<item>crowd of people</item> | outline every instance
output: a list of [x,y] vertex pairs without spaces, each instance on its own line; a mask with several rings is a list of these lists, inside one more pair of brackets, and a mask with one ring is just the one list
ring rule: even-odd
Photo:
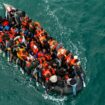
[[18,11],[14,11],[14,10],[9,13],[8,13],[6,18],[4,18],[0,17],[0,50],[4,51],[10,62],[14,62],[18,64],[23,70],[23,71],[28,73],[28,74],[33,76],[36,80],[37,81],[44,85],[47,89],[49,89],[55,85],[64,86],[64,84],[69,85],[70,85],[70,82],[69,81],[74,78],[78,73],[79,75],[79,69],[81,68],[79,58],[78,60],[78,56],[74,56],[70,51],[65,49],[62,44],[59,43],[46,32],[40,24],[39,22],[36,22],[31,19],[23,12],[22,13],[18,15]]

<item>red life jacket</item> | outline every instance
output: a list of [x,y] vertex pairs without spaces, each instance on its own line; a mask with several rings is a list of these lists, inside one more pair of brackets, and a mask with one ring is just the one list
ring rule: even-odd
[[10,25],[9,24],[9,23],[6,19],[2,24],[4,26]]
[[71,59],[72,54],[70,54],[66,56],[65,59],[67,63],[69,63]]
[[10,33],[9,34],[9,38],[12,39],[14,38],[14,34]]
[[2,43],[3,39],[2,41],[2,37],[0,37],[0,43]]
[[70,60],[70,65],[74,65],[75,67],[77,60],[78,59],[74,59],[74,58]]
[[39,29],[41,30],[36,30],[36,36],[41,36],[44,32],[44,30]]
[[45,56],[46,60],[51,60],[51,55],[46,54]]
[[30,44],[30,46],[34,54],[37,54],[38,50],[38,47],[34,44],[33,40]]
[[39,52],[38,53],[38,58],[45,56],[44,55],[43,53]]
[[43,70],[42,75],[46,78],[47,76],[47,78],[51,76],[52,75],[50,71],[47,69],[48,70]]
[[52,68],[51,71],[52,75],[55,75],[56,71],[55,73],[55,69]]

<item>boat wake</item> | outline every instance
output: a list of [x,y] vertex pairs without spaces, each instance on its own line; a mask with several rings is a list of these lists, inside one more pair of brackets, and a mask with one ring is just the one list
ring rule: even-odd
[[[58,27],[56,27],[59,32],[59,34],[60,36],[56,36],[56,40],[57,39],[60,37],[60,41],[62,44],[63,39],[63,35],[66,35],[68,32],[69,34],[73,33],[72,29],[68,29],[66,26],[62,26],[62,25],[59,20],[59,19],[55,14],[56,11],[52,11],[50,8],[50,6],[48,2],[48,0],[45,0],[46,6],[47,4],[46,9],[47,15],[51,16],[53,18],[55,22],[55,25]],[[86,65],[87,61],[86,57],[83,57],[83,53],[85,50],[82,46],[80,42],[79,41],[75,44],[72,42],[70,38],[67,38],[70,36],[67,36],[66,40],[68,40],[66,44],[67,44],[68,49],[72,50],[71,51],[71,52],[75,52],[73,53],[81,57],[81,61],[83,62],[82,66],[83,64],[83,69],[86,70]],[[26,78],[24,83],[29,87],[31,87],[35,89],[36,92],[37,90],[40,94],[41,93],[42,97],[46,100],[51,100],[53,102],[57,103],[57,105],[64,105],[64,104],[67,99],[67,97],[66,96],[60,97],[62,96],[57,97],[59,96],[54,96],[47,94],[42,94],[41,92],[36,89],[38,88],[33,86],[35,85],[31,84],[31,79],[30,82],[27,82]],[[24,74],[22,70],[19,70],[23,73],[21,74]],[[78,49],[77,47],[78,45]]]
[[[59,19],[56,14],[57,11],[62,9],[62,7],[58,9],[51,10],[50,5],[48,0],[44,0],[44,2],[46,4],[45,10],[47,14],[54,22],[53,23],[54,23],[54,26],[56,30],[56,32],[58,32],[58,36],[56,35],[56,40],[59,40],[62,43],[63,40],[63,36],[65,34],[66,31],[65,31],[65,29],[69,31],[69,34],[73,33],[73,30],[69,28],[68,30],[66,27],[62,25],[61,22],[59,21]],[[57,34],[57,33],[56,34]],[[60,40],[59,39],[60,39]]]
[[56,95],[56,97],[48,94],[42,94],[42,96],[43,96],[45,100],[51,100],[51,101],[55,103],[53,104],[60,105],[64,105],[64,103],[67,99],[67,97],[66,96],[60,97],[62,96],[57,97]]

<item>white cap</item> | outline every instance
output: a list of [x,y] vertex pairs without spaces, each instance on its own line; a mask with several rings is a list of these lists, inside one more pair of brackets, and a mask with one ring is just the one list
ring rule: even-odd
[[80,66],[81,64],[80,60],[79,62],[78,60],[77,65]]
[[35,50],[37,47],[36,45],[33,46]]
[[78,59],[78,56],[76,55],[75,54],[74,59]]
[[56,83],[57,81],[57,77],[58,76],[55,75],[51,76],[49,80],[53,83]]

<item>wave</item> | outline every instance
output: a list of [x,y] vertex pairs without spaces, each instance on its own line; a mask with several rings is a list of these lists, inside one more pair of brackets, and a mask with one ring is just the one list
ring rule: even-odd
[[[86,67],[87,61],[86,57],[83,56],[83,52],[85,51],[85,48],[83,48],[81,42],[78,41],[75,45],[73,42],[69,37],[73,32],[73,31],[70,27],[69,29],[65,26],[62,25],[59,19],[55,13],[60,9],[62,9],[62,7],[58,9],[51,10],[50,5],[48,0],[44,0],[45,4],[46,5],[45,10],[47,13],[47,15],[51,17],[55,23],[55,26],[57,26],[56,29],[57,30],[59,31],[59,35],[57,36],[56,34],[56,39],[57,41],[60,36],[60,41],[62,44],[64,40],[63,39],[63,34],[64,36],[68,34],[66,33],[69,33],[69,36],[66,37],[67,42],[65,44],[68,46],[66,47],[72,51],[70,52],[73,52],[77,55],[81,57],[82,58],[80,58],[83,63],[82,65],[84,70],[86,70]],[[66,96],[62,97],[58,97],[46,94],[43,94],[37,89],[38,88],[33,85],[31,80],[28,80],[27,82],[26,76],[24,79],[24,76],[20,75],[21,76],[17,76],[20,78],[16,81],[19,81],[21,85],[25,85],[29,88],[34,88],[34,89],[39,95],[40,93],[40,97],[42,94],[42,97],[46,100],[50,100],[54,102],[55,104],[60,105],[64,105],[66,100],[67,100],[67,97]],[[75,105],[76,101],[75,99],[73,100],[71,100],[71,105]],[[0,2],[0,9],[4,8],[3,7]],[[19,68],[17,67],[13,67],[17,69]],[[14,75],[16,75],[15,73]],[[16,71],[15,72],[16,74]]]
[[3,8],[3,6],[1,2],[0,3],[0,10],[4,9]]
[[57,97],[56,95],[56,97],[51,95],[46,94],[42,94],[42,96],[43,96],[45,100],[51,100],[51,101],[55,103],[53,104],[60,105],[64,105],[64,104],[67,99],[67,97],[66,96],[60,97],[62,96]]

